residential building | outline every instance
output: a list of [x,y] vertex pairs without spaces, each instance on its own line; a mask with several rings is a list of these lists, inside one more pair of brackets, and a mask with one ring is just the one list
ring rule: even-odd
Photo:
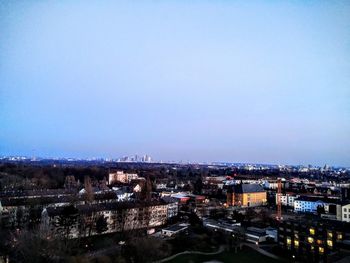
[[308,262],[317,262],[321,261],[328,262],[327,255],[329,255],[337,249],[343,243],[345,227],[341,222],[333,221],[327,221],[319,220],[315,221],[301,220],[290,220],[281,222],[278,229],[278,245],[287,252],[287,255],[294,257],[299,261]]
[[[286,194],[281,194],[280,197],[281,204],[284,206],[294,207],[294,203],[295,199],[296,199],[301,196],[293,193],[284,193]],[[276,194],[276,203],[277,205],[278,198],[278,194]]]
[[341,221],[346,222],[350,222],[350,204],[345,204],[347,205],[343,205],[341,209],[342,209],[341,214]]
[[[146,229],[164,225],[167,221],[168,217],[168,210],[172,203],[165,202],[164,200],[145,202],[119,202],[90,205],[80,205],[76,206],[77,211],[77,219],[75,223],[71,228],[69,234],[70,239],[82,236],[98,235],[95,225],[96,220],[99,216],[103,216],[106,220],[107,224],[107,230],[103,233],[110,233],[134,230],[139,229]],[[41,220],[42,224],[51,229],[55,232],[59,230],[58,223],[65,207],[48,207],[43,210]]]
[[122,171],[116,171],[118,172],[110,173],[109,174],[109,179],[108,181],[109,185],[119,182],[120,183],[129,183],[130,181],[138,179],[138,175],[134,173],[125,173]]
[[324,209],[324,212],[327,213],[329,212],[329,206],[333,204],[336,204],[340,202],[340,200],[334,199],[325,198],[318,196],[300,196],[294,200],[294,211],[297,212],[316,213],[318,208],[320,208]]

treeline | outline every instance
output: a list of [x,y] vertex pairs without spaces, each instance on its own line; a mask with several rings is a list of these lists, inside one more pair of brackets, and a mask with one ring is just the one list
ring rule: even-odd
[[106,177],[108,177],[108,169],[101,167],[64,167],[46,166],[22,164],[5,163],[0,165],[0,190],[6,190],[15,189],[19,190],[26,189],[46,189],[63,188],[66,176],[70,175],[74,175],[75,179],[84,182],[84,177],[87,176],[97,180],[101,180]]

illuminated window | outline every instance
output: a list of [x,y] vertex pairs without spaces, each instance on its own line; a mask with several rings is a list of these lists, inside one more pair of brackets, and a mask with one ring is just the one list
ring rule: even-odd
[[324,253],[324,248],[323,247],[319,247],[319,253],[322,254]]
[[322,244],[322,240],[317,240],[317,244],[319,245]]
[[314,246],[311,246],[311,250],[314,250]]
[[310,230],[309,230],[311,235],[315,235],[315,229],[314,228],[310,228]]
[[333,233],[331,231],[327,231],[329,232],[327,233],[329,238],[332,238],[333,237]]
[[289,237],[287,237],[287,245],[291,245],[291,238]]
[[331,247],[333,246],[333,241],[331,240],[327,240],[327,244],[330,248]]
[[294,245],[297,249],[299,246],[299,241],[297,240],[294,241]]
[[308,241],[311,245],[314,241],[315,240],[311,237],[308,237]]
[[337,239],[340,240],[342,239],[342,233],[338,233],[337,235]]

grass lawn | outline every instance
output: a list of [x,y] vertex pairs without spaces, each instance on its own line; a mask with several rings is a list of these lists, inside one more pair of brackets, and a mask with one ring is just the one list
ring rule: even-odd
[[237,262],[260,263],[274,263],[280,262],[265,256],[251,249],[247,248],[242,248],[244,249],[236,254],[233,252],[224,252],[220,254],[216,255],[195,255],[197,254],[189,255],[180,255],[172,260],[166,262],[168,263],[199,263],[214,260],[221,262],[228,263]]

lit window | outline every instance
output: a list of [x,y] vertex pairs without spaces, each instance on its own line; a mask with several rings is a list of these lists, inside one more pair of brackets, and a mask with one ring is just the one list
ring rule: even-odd
[[308,241],[311,245],[314,241],[315,240],[311,237],[308,237]]
[[314,246],[311,246],[311,250],[314,250]]
[[317,244],[320,244],[318,245],[322,244],[322,240],[317,240]]
[[315,233],[315,229],[314,228],[310,228],[310,230],[309,230],[311,235],[314,235]]
[[299,241],[297,240],[294,241],[294,245],[297,249],[299,246]]
[[319,247],[319,253],[322,254],[324,253],[324,248],[323,247]]
[[333,233],[330,231],[328,231],[328,237],[331,238],[333,237]]
[[342,238],[342,234],[340,233],[338,233],[337,238],[339,240],[343,239]]
[[333,245],[333,241],[331,240],[327,240],[327,243],[328,247],[332,247]]
[[289,237],[287,237],[287,245],[291,245],[291,238]]

